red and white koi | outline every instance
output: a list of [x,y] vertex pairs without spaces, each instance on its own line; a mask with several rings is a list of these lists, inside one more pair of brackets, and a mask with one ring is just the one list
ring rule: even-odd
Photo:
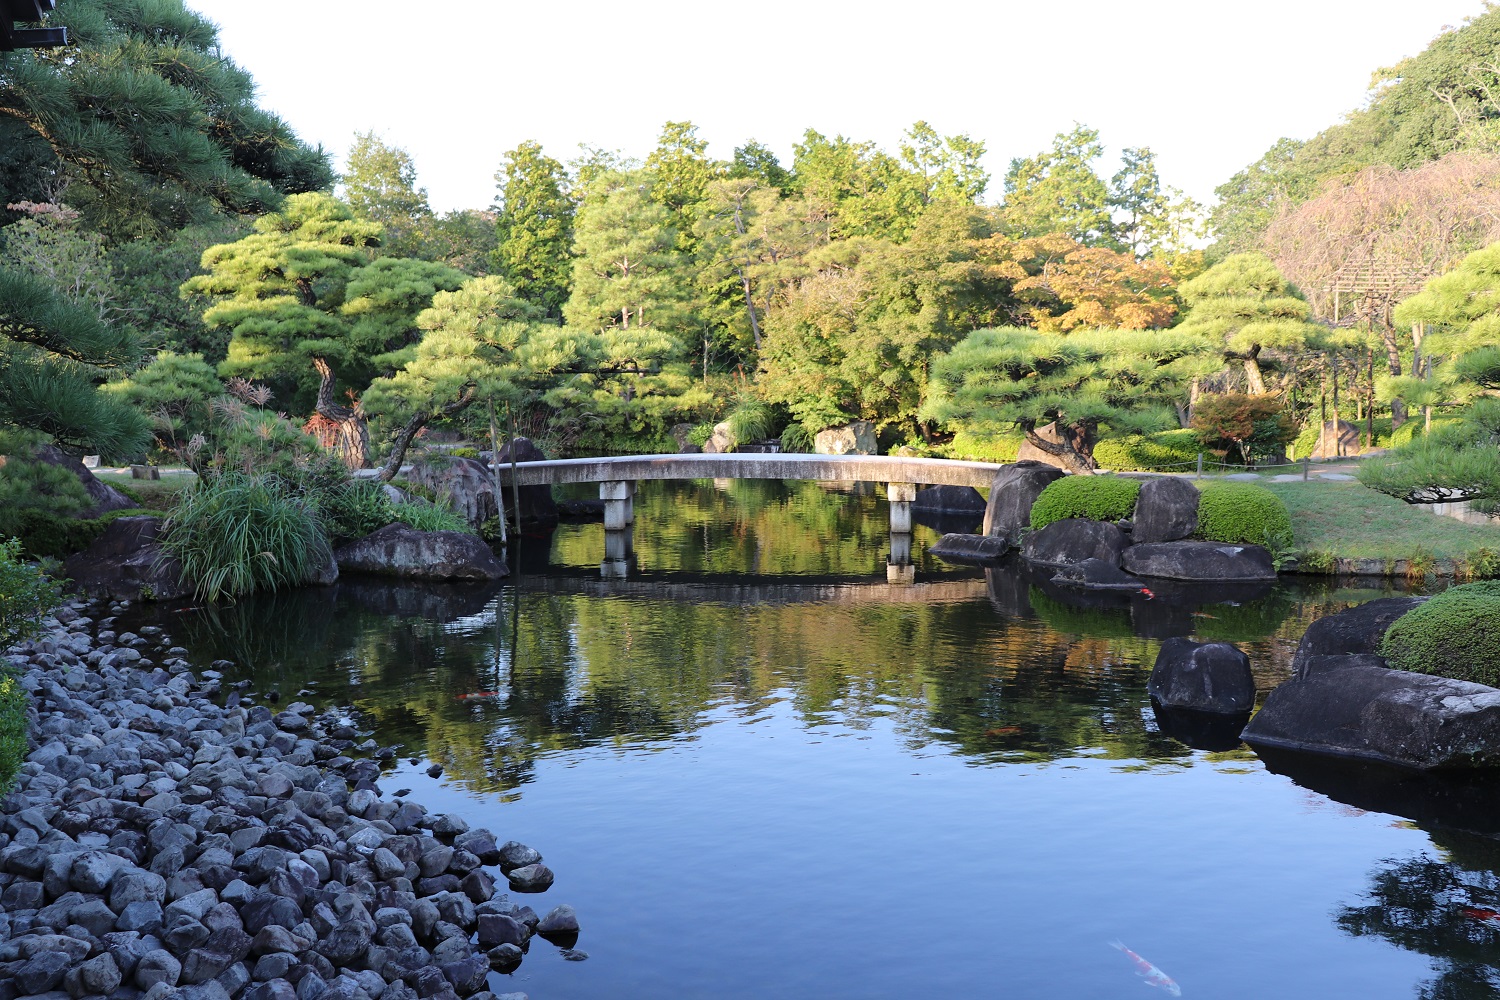
[[1153,964],[1130,949],[1121,942],[1117,940],[1110,942],[1111,946],[1123,952],[1136,966],[1138,975],[1144,979],[1144,985],[1160,988],[1170,995],[1176,997],[1181,996],[1181,990],[1178,984]]
[[1493,929],[1500,930],[1500,912],[1492,909],[1469,906],[1462,906],[1461,911],[1465,917],[1485,924]]

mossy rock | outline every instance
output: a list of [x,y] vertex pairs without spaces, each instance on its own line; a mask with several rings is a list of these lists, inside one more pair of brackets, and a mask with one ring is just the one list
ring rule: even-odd
[[1394,668],[1500,687],[1500,581],[1485,581],[1452,588],[1434,597],[1398,618],[1385,633],[1380,650]]
[[1293,535],[1290,515],[1283,501],[1268,489],[1255,483],[1214,481],[1202,484],[1196,538],[1232,544],[1256,544],[1275,549],[1290,545]]
[[1055,480],[1040,493],[1031,509],[1030,526],[1034,532],[1054,522],[1071,518],[1079,518],[1097,521],[1115,521],[1129,518],[1141,488],[1141,481],[1110,476],[1074,475]]

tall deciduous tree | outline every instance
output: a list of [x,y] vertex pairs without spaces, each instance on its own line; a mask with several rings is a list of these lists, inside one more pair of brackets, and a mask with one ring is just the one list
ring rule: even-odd
[[357,216],[380,224],[382,228],[381,249],[385,254],[393,256],[426,256],[426,239],[434,218],[425,188],[417,187],[415,162],[406,150],[386,143],[373,131],[356,133],[348,158],[344,174],[340,177],[343,197]]
[[1028,237],[1057,232],[1085,245],[1108,244],[1114,239],[1108,189],[1092,165],[1104,152],[1097,130],[1077,124],[1071,132],[1056,134],[1051,148],[1032,157],[1013,159],[1005,178],[1004,212],[1007,229],[1015,236]]
[[1114,214],[1115,235],[1121,246],[1139,258],[1152,257],[1168,260],[1187,251],[1192,240],[1200,235],[1202,207],[1178,190],[1162,185],[1157,168],[1155,153],[1146,147],[1123,149],[1121,157],[1122,167],[1110,180],[1108,204]]
[[1085,246],[1063,235],[1056,233],[1040,237],[1016,240],[1002,235],[993,236],[984,247],[984,259],[994,268],[996,276],[1011,281],[1011,292],[1021,304],[1020,312],[1032,326],[1049,331],[1069,331],[1078,327],[1140,329],[1165,327],[1178,310],[1173,297],[1175,283],[1165,266],[1152,260],[1138,261],[1134,256],[1105,248]]
[[567,175],[561,163],[545,154],[539,144],[529,140],[507,153],[495,180],[499,189],[495,203],[497,246],[493,257],[495,269],[510,282],[518,296],[540,307],[547,316],[560,317],[571,287],[574,204],[568,193]]
[[[67,186],[67,201],[83,211],[86,220],[114,238],[159,234],[221,210],[256,214],[276,205],[282,194],[325,188],[332,178],[325,154],[300,142],[282,120],[254,105],[252,77],[221,54],[214,24],[176,0],[124,4],[110,0],[72,0],[54,15],[78,43],[75,47],[9,54],[0,77],[0,116],[24,125],[23,141],[33,154],[50,153],[58,186]],[[0,202],[21,200],[7,195]]]
[[[1088,331],[1063,336],[1005,328],[975,331],[936,362],[924,414],[953,428],[1011,426],[1021,430],[1032,445],[1053,456],[1069,471],[1086,472],[1098,467],[1092,453],[1102,427],[1117,432],[1144,432],[1174,425],[1169,404],[1185,393],[1189,383],[1216,362],[1203,339],[1173,331]],[[1049,440],[1036,432],[1046,424],[1056,424],[1057,441]]]

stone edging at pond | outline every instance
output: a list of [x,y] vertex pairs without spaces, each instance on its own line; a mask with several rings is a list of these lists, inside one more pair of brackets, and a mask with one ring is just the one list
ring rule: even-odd
[[498,1000],[487,988],[490,970],[513,971],[538,934],[577,960],[578,922],[571,907],[559,905],[543,916],[495,891],[498,877],[516,891],[543,891],[554,877],[534,851],[402,798],[382,798],[377,760],[348,757],[350,724],[297,704],[283,711],[216,705],[222,679],[215,670],[194,673],[182,650],[153,627],[147,636],[116,635],[77,603],[58,610],[40,639],[14,648],[11,659],[32,697],[32,748],[13,792],[0,803],[0,1000],[36,995],[199,1000],[411,1000],[462,996]]

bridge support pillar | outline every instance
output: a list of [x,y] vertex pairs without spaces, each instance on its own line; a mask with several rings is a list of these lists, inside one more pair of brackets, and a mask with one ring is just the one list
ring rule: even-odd
[[909,585],[915,583],[915,568],[911,560],[912,534],[892,531],[890,535],[890,549],[887,564],[887,584]]
[[622,530],[633,523],[633,496],[636,484],[632,481],[604,481],[599,484],[599,495],[605,506],[604,517],[604,526],[607,532]]
[[917,488],[914,483],[888,483],[887,493],[889,505],[890,529],[892,533],[909,534],[912,530],[911,507],[914,502]]
[[620,530],[605,530],[605,553],[600,567],[601,579],[627,579],[635,566],[635,555],[633,551],[633,525]]

